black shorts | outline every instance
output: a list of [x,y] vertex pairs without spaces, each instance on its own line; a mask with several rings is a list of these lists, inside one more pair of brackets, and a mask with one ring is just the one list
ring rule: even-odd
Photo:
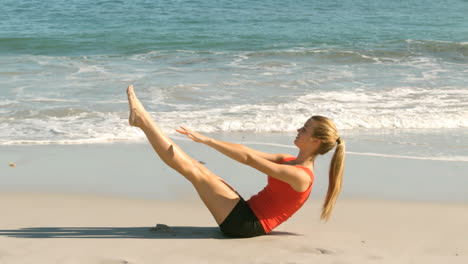
[[244,237],[242,238],[264,235],[266,234],[259,220],[254,213],[245,200],[241,196],[239,201],[224,221],[220,224],[220,228],[223,233],[228,236],[233,237]]

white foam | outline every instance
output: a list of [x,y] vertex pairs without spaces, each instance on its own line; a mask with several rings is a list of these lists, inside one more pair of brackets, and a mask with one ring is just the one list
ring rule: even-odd
[[80,65],[77,73],[79,74],[82,73],[107,73],[107,70],[102,67],[95,65]]
[[109,138],[90,138],[90,139],[62,140],[13,140],[9,141],[5,140],[0,140],[0,145],[49,145],[53,144],[64,145],[73,145],[86,144],[107,143],[122,142],[126,141],[130,141],[129,139]]
[[442,157],[434,156],[425,157],[421,156],[410,156],[404,155],[386,154],[380,153],[358,152],[352,152],[348,151],[345,153],[353,155],[368,156],[381,157],[390,158],[407,159],[424,160],[445,161],[467,162],[468,162],[468,156],[440,156]]
[[428,43],[437,44],[447,44],[464,45],[468,45],[468,42],[454,42],[450,41],[432,40],[418,40],[408,39],[404,41],[411,44],[415,43],[416,44],[430,44]]
[[60,98],[54,98],[40,97],[36,97],[34,98],[24,98],[19,100],[22,102],[61,102],[72,103],[76,103],[80,101],[76,100]]
[[140,54],[136,54],[129,57],[130,60],[134,60],[138,61],[147,60],[149,58],[153,58],[161,55],[161,51],[149,51],[151,52]]
[[144,138],[144,134],[129,126],[127,119],[118,113],[79,112],[74,115],[68,116],[52,116],[44,118],[42,114],[39,119],[36,114],[24,115],[20,118],[9,118],[4,122],[0,122],[0,144],[4,145],[15,144],[33,144],[66,143],[77,144],[81,143],[110,141],[121,140],[134,140]]
[[[272,103],[256,104],[222,105],[210,108],[187,104],[175,104],[171,107],[172,111],[151,113],[165,131],[171,134],[178,125],[184,125],[200,132],[287,132],[294,131],[299,127],[312,115],[322,115],[330,117],[337,125],[340,130],[365,128],[370,129],[421,129],[468,128],[468,115],[467,106],[468,90],[447,87],[435,90],[420,88],[400,87],[383,91],[372,91],[361,89],[347,91],[319,91],[295,98],[291,98],[289,102],[276,104]],[[87,140],[95,138],[103,138],[107,140],[133,140],[143,138],[128,127],[128,112],[102,113],[91,109],[71,111],[62,114],[63,109],[46,108],[41,110],[28,110],[12,112],[8,109],[3,109],[5,113],[0,118],[1,127],[0,138],[7,142],[28,140],[47,141]],[[171,106],[162,100],[162,96],[155,96],[153,104]],[[124,104],[125,100],[101,100],[96,102],[114,104],[119,103]],[[32,98],[46,103],[51,98]],[[69,101],[57,99],[58,102]]]
[[16,104],[19,102],[12,100],[0,100],[0,106],[6,106]]
[[[125,56],[53,57],[43,56],[27,56],[11,58],[12,63],[32,65],[20,81],[11,81],[8,100],[0,102],[1,110],[0,123],[6,124],[1,133],[4,140],[48,140],[52,138],[59,140],[78,140],[91,138],[122,139],[132,140],[139,137],[128,132],[122,124],[126,125],[128,113],[100,113],[108,108],[102,104],[111,104],[110,110],[126,111],[125,97],[106,87],[141,79],[142,86],[149,87],[142,97],[150,108],[167,112],[153,113],[165,131],[172,131],[175,125],[182,123],[200,132],[282,132],[293,131],[312,115],[318,114],[328,116],[337,124],[339,129],[397,129],[468,128],[468,91],[464,85],[464,66],[442,62],[436,58],[419,56],[402,58],[400,62],[383,66],[371,62],[360,64],[359,56],[368,61],[382,58],[369,55],[364,51],[342,51],[331,48],[327,49],[295,48],[296,49],[259,52],[234,52],[220,53],[183,50],[177,51],[154,51],[144,54]],[[201,74],[198,67],[171,67],[180,59],[189,61],[204,56],[213,57],[219,55],[213,65],[209,65],[202,71],[208,71],[207,75]],[[66,118],[42,109],[49,109],[55,103],[73,103],[73,107],[89,109],[89,113],[72,113]],[[321,57],[322,53],[324,58],[346,56],[358,59],[356,64],[314,64],[307,55]],[[373,74],[388,69],[391,77],[368,77]],[[65,134],[53,133],[50,127],[65,128]],[[196,94],[184,97],[187,88],[196,89]],[[163,62],[154,56],[166,56]],[[143,63],[132,61],[128,58],[143,60]],[[442,76],[448,81],[437,82]],[[159,77],[163,77],[163,84],[159,85]],[[225,65],[230,62],[232,67],[226,69]],[[396,84],[392,82],[392,76],[396,76]],[[208,104],[217,106],[208,109]],[[275,85],[282,89],[271,89]],[[95,91],[98,98],[93,98]]]

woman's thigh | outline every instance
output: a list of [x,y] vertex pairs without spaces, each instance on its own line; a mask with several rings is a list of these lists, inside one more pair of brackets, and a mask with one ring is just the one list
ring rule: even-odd
[[201,164],[198,164],[196,168],[187,173],[191,174],[191,182],[198,193],[201,199],[204,203],[215,219],[218,225],[222,223],[240,200],[239,194],[228,184],[223,180]]

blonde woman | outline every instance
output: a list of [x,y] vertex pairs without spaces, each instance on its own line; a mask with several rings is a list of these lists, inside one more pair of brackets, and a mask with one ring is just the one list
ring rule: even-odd
[[153,120],[136,96],[132,84],[127,89],[130,111],[129,124],[141,129],[163,162],[181,174],[190,181],[219,226],[222,232],[229,236],[236,237],[253,237],[267,234],[298,211],[308,198],[310,194],[314,180],[313,167],[315,158],[335,148],[335,152],[331,161],[329,173],[329,185],[322,211],[321,218],[325,220],[329,218],[341,188],[344,163],[345,143],[338,135],[335,125],[327,118],[320,116],[314,116],[307,120],[303,127],[297,130],[298,134],[294,141],[299,150],[297,157],[286,154],[273,154],[261,152],[242,145],[219,141],[182,127],[175,130],[196,142],[204,144],[241,163],[252,167],[268,176],[268,184],[263,190],[246,201],[230,186],[200,163],[186,154],[170,139],[165,135]]

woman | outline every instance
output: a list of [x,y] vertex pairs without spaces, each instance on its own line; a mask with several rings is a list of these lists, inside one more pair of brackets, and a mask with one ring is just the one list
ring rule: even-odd
[[129,125],[141,128],[154,149],[162,160],[168,165],[177,171],[193,184],[200,197],[214,217],[222,232],[229,236],[236,237],[252,237],[266,234],[293,215],[304,203],[310,194],[314,178],[313,171],[314,160],[317,155],[326,153],[337,146],[331,162],[329,174],[329,187],[323,207],[321,218],[328,221],[333,207],[341,188],[344,160],[345,143],[338,135],[336,127],[329,119],[319,116],[314,116],[307,121],[302,128],[298,129],[298,134],[294,142],[299,149],[297,158],[287,154],[273,154],[257,151],[242,145],[219,141],[200,134],[183,127],[175,130],[196,142],[202,143],[237,161],[250,166],[268,175],[268,184],[263,190],[246,201],[230,186],[197,161],[190,157],[165,135],[153,120],[136,96],[131,84],[127,90],[130,109]]

